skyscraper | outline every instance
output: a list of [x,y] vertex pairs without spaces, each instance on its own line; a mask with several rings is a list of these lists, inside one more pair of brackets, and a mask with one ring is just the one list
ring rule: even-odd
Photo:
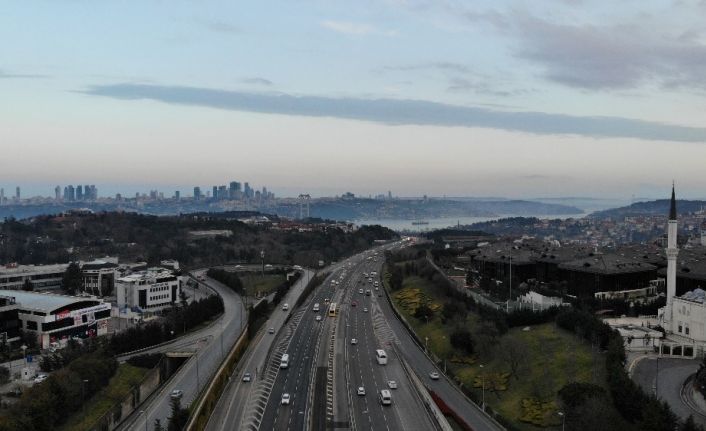
[[16,188],[16,195],[15,197],[17,201],[19,201],[21,197],[20,187],[18,185]]
[[5,199],[4,192],[4,188],[0,188],[0,205],[2,205],[3,204]]
[[180,200],[180,191],[176,190],[178,191],[175,191],[175,195],[174,196],[176,200]]
[[200,187],[196,186],[198,187],[194,187],[193,192],[194,200],[198,201],[199,200],[201,199],[201,192]]
[[212,196],[215,200],[216,199],[219,197],[218,194],[218,187],[214,185],[212,188]]
[[58,201],[60,200],[61,196],[61,191],[60,186],[57,185],[54,190],[55,192],[55,200]]
[[[76,196],[76,200],[83,200],[84,196],[83,195],[83,188],[80,184],[76,186],[75,192]],[[88,192],[88,186],[86,189],[86,192]]]

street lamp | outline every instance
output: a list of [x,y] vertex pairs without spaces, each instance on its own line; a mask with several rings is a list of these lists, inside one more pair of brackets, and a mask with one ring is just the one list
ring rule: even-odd
[[560,411],[556,413],[561,417],[562,421],[562,431],[566,430],[565,429],[565,414],[562,412]]
[[148,431],[148,416],[146,410],[140,410],[139,413],[140,415],[145,414],[145,431]]
[[484,367],[481,363],[479,366],[481,370],[482,388],[482,410],[485,411],[485,405],[484,388],[485,390],[484,383],[484,374],[483,369]]
[[82,412],[85,413],[85,384],[88,383],[89,380],[85,379],[83,379],[81,389],[82,387]]
[[425,353],[428,353],[428,338],[429,340],[428,336],[426,337],[425,338]]

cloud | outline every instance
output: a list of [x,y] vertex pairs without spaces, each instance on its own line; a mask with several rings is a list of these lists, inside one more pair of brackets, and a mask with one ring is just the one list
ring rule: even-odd
[[636,16],[634,20],[616,24],[574,24],[558,23],[516,10],[504,13],[493,11],[480,12],[465,10],[458,14],[475,25],[481,22],[489,24],[502,33],[512,38],[516,56],[530,61],[541,66],[546,79],[571,87],[594,90],[630,89],[655,84],[663,88],[696,88],[706,89],[706,82],[702,79],[706,72],[706,44],[703,40],[703,29],[695,28],[680,31],[672,26],[666,26],[666,30],[647,16]]
[[241,81],[248,84],[260,85],[265,86],[272,86],[273,82],[267,79],[260,77],[249,77],[251,78],[246,78]]
[[325,28],[342,34],[359,36],[368,35],[380,35],[393,36],[397,34],[395,31],[387,30],[380,30],[373,26],[368,24],[343,21],[326,20],[321,22],[321,26]]
[[473,70],[469,67],[461,63],[441,61],[436,61],[434,62],[428,62],[416,64],[393,66],[386,66],[377,70],[382,71],[405,71],[428,70],[434,70],[455,72],[465,74],[473,73]]
[[198,19],[197,22],[208,29],[215,32],[221,33],[234,34],[238,34],[243,31],[237,26],[232,24],[225,21],[208,19]]
[[8,73],[0,69],[0,79],[35,79],[48,78],[48,75],[34,74],[20,74]]
[[260,113],[316,117],[329,117],[365,121],[393,125],[414,125],[478,127],[537,134],[572,134],[593,137],[627,138],[689,142],[706,142],[706,128],[689,127],[615,117],[584,117],[536,112],[500,111],[477,107],[469,107],[417,100],[342,98],[315,96],[296,96],[280,93],[265,93],[243,92],[181,86],[168,86],[124,83],[120,84],[92,86],[81,92],[88,95],[101,96],[125,100],[153,100],[171,104],[208,107],[212,108]]

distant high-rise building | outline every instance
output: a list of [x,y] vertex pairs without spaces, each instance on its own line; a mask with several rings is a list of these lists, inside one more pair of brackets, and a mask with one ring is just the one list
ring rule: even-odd
[[222,199],[221,200],[229,198],[228,197],[228,190],[226,186],[224,185],[222,185],[218,187],[218,199]]
[[194,187],[193,192],[194,200],[198,201],[199,200],[202,198],[201,191],[200,187]]
[[3,205],[4,203],[5,198],[4,193],[4,188],[0,188],[0,205]]
[[61,190],[60,186],[57,185],[54,190],[55,192],[55,200],[58,201],[61,199]]
[[392,200],[392,196],[391,191],[388,191],[388,199],[391,200]]
[[157,190],[150,190],[150,199],[152,200],[156,200],[158,196],[158,194]]
[[180,200],[180,191],[176,190],[178,191],[175,191],[175,195],[174,196],[176,200]]
[[244,183],[243,192],[246,198],[252,198],[253,194],[253,190],[250,187],[248,182],[246,182]]
[[217,186],[213,186],[212,189],[212,197],[215,199],[219,198],[218,197],[218,188]]
[[69,201],[74,201],[75,199],[75,190],[73,185],[69,185],[65,187],[64,194],[64,200]]
[[119,193],[118,192],[115,196],[115,200],[119,202],[122,201],[122,195]]
[[21,193],[20,188],[18,185],[16,188],[16,194],[15,199],[19,201],[21,198]]
[[233,181],[229,183],[228,195],[229,199],[236,199],[237,197],[237,192],[239,188],[239,183],[234,181]]
[[[76,200],[83,200],[83,188],[80,184],[76,186],[75,192],[76,196]],[[86,191],[88,192],[88,188]]]

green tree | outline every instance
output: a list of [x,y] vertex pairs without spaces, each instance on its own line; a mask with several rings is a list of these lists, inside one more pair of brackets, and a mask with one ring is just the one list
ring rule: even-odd
[[161,423],[160,419],[155,419],[153,431],[164,431],[164,427],[161,424]]
[[189,417],[189,410],[181,407],[179,398],[173,397],[170,402],[172,410],[167,429],[169,431],[182,431],[185,427],[188,421]]
[[71,262],[68,266],[64,274],[62,282],[62,287],[65,292],[72,295],[81,290],[82,286],[82,275],[81,270],[77,262]]
[[450,342],[453,347],[469,355],[474,353],[474,341],[471,333],[468,329],[463,327],[459,327],[454,330],[450,335]]

